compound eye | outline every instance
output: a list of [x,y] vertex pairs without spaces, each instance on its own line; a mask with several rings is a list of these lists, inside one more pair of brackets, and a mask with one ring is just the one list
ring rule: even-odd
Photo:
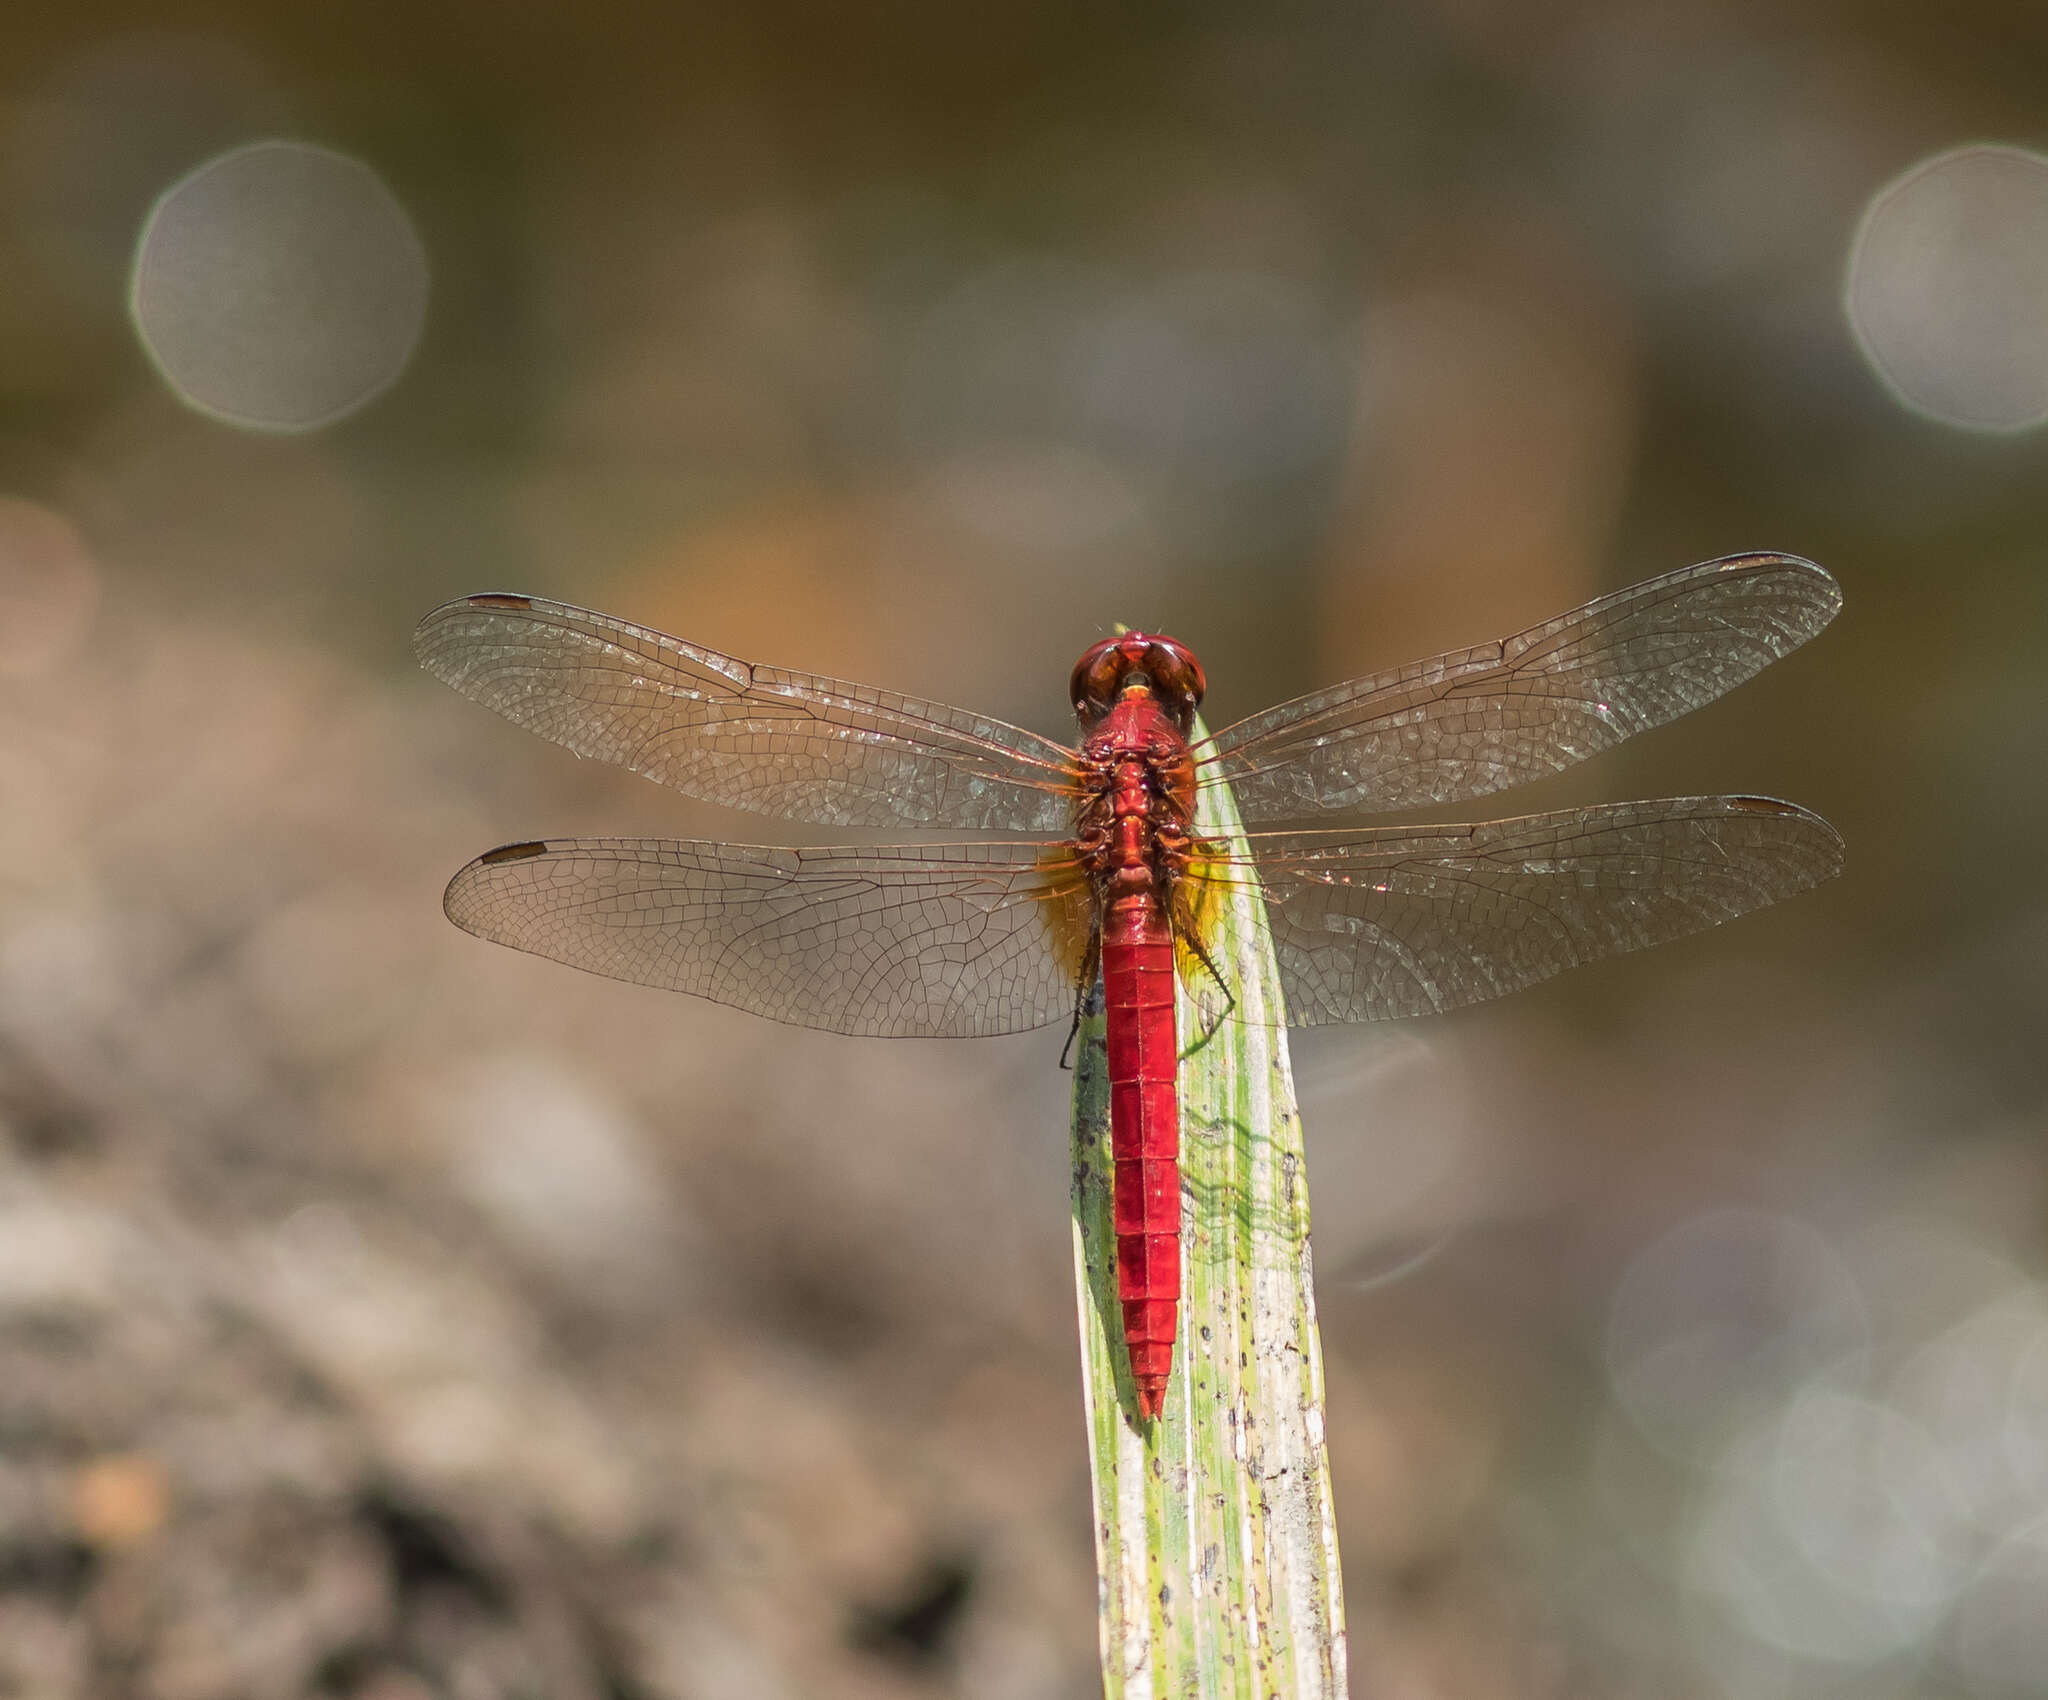
[[1084,726],[1092,728],[1109,712],[1125,689],[1139,681],[1152,691],[1185,734],[1207,687],[1202,669],[1192,654],[1176,640],[1134,632],[1101,641],[1085,653],[1073,672],[1070,697]]
[[1179,642],[1170,638],[1154,638],[1148,648],[1146,665],[1159,695],[1183,731],[1187,730],[1206,692],[1206,678],[1198,660]]
[[1120,651],[1121,639],[1109,639],[1095,645],[1086,652],[1074,669],[1070,689],[1074,709],[1084,726],[1092,727],[1105,716],[1114,703],[1122,676],[1128,664]]

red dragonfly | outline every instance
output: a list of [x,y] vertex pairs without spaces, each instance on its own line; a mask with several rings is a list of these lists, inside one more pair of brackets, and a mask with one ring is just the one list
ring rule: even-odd
[[1841,605],[1830,575],[1799,558],[1753,553],[1700,564],[1620,591],[1515,636],[1297,698],[1203,738],[1193,737],[1205,674],[1184,644],[1133,632],[1092,646],[1074,670],[1070,695],[1085,735],[1076,749],[985,716],[895,693],[745,662],[609,616],[523,595],[479,594],[436,609],[414,635],[422,665],[458,690],[553,741],[714,803],[827,826],[939,828],[1030,836],[883,848],[787,848],[607,837],[523,842],[489,851],[455,875],[444,900],[449,918],[473,934],[620,980],[684,991],[786,1022],[853,1035],[992,1036],[1072,1019],[1100,976],[1106,1010],[1119,1297],[1140,1415],[1158,1415],[1169,1374],[1180,1288],[1176,971],[1214,975],[1197,921],[1206,885],[1256,879],[1270,916],[1288,1022],[1305,1025],[1419,1015],[1495,998],[1580,963],[1686,935],[1804,890],[1839,872],[1842,842],[1825,820],[1793,804],[1743,795],[1588,806],[1477,825],[1402,825],[1249,833],[1240,849],[1196,838],[1197,791],[1227,783],[1247,823],[1458,802],[1557,771],[1716,698],[1820,631]]

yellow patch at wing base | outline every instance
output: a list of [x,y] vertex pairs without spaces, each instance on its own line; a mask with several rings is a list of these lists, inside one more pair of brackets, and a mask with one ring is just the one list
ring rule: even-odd
[[1091,970],[1090,947],[1095,928],[1094,908],[1085,873],[1075,859],[1071,844],[1049,843],[1038,860],[1042,879],[1042,915],[1052,953],[1071,983],[1079,989],[1083,973]]
[[[1213,853],[1196,855],[1176,889],[1172,915],[1178,983],[1201,1008],[1220,1010],[1228,1004],[1227,988],[1218,984],[1217,974],[1223,964],[1214,961],[1213,943],[1219,936],[1219,926],[1234,887],[1246,876],[1246,865],[1222,855],[1225,847],[1220,842],[1207,847]],[[1201,951],[1209,951],[1211,962],[1205,962]]]

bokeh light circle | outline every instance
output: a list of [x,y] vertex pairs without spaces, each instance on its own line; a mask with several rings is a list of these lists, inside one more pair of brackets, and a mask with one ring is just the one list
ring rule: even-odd
[[2048,156],[2012,147],[1975,144],[1941,154],[1918,164],[1872,197],[1851,245],[1844,294],[1850,325],[1865,357],[1896,398],[1914,411],[1954,426],[1987,431],[2017,431],[2048,421]]
[[2020,1531],[1993,1551],[1975,1574],[1957,1610],[1953,1629],[1954,1655],[1969,1694],[1981,1700],[2026,1700],[2041,1693],[2044,1673],[2048,1671],[2048,1612],[2042,1608],[2048,1597],[2048,1523]]
[[[1870,1666],[1911,1650],[1936,1631],[1964,1578],[1967,1559],[1937,1451],[1916,1425],[1882,1405],[1816,1385],[1801,1391],[1739,1436],[1705,1479],[1682,1548],[1681,1580],[1691,1603],[1755,1644],[1808,1664]],[[1829,1692],[1810,1680],[1783,1693]]]
[[1868,1318],[1854,1277],[1828,1241],[1795,1219],[1742,1210],[1723,1210],[1700,1216],[1672,1230],[1637,1254],[1618,1286],[1609,1313],[1605,1353],[1611,1390],[1642,1436],[1657,1450],[1682,1461],[1707,1462],[1735,1435],[1817,1376],[1830,1375],[1846,1385],[1858,1379],[1868,1339]]
[[255,429],[288,432],[316,429],[358,410],[397,380],[415,348],[424,322],[430,280],[426,251],[405,209],[375,173],[359,161],[331,150],[293,141],[269,141],[230,151],[189,172],[158,199],[143,224],[131,274],[130,309],[137,330],[158,371],[183,402],[217,419]]

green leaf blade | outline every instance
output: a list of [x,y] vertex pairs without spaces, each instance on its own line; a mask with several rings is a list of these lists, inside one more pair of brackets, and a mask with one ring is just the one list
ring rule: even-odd
[[[1084,1019],[1075,1079],[1073,1156],[1076,1269],[1095,1513],[1105,1692],[1109,1700],[1180,1700],[1184,1696],[1335,1700],[1346,1693],[1346,1650],[1340,1572],[1324,1440],[1322,1371],[1309,1248],[1306,1175],[1274,952],[1256,886],[1231,886],[1205,941],[1241,1007],[1225,1020],[1184,982],[1179,997],[1183,1300],[1173,1375],[1160,1421],[1139,1420],[1116,1301],[1106,1054],[1099,996]],[[1243,828],[1225,786],[1201,791],[1197,832],[1242,848]]]

